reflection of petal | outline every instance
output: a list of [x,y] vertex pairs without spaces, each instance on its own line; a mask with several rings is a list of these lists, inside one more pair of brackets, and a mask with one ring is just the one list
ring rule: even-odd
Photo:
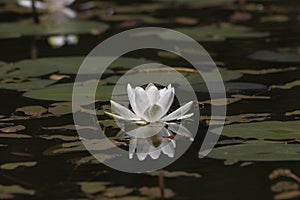
[[149,153],[150,157],[153,159],[158,159],[161,153],[161,149],[159,148],[155,148],[154,146],[150,146]]
[[158,133],[164,128],[163,125],[159,126],[152,126],[148,125],[146,126],[142,126],[132,130],[128,131],[126,131],[126,135],[127,134],[134,137],[143,138],[148,138],[157,134]]
[[125,107],[111,100],[111,107],[112,111],[118,114],[123,118],[130,120],[140,120],[140,118],[135,115],[135,114]]
[[129,158],[132,159],[133,157],[133,155],[136,149],[137,145],[137,138],[134,138],[130,140],[129,147]]
[[161,119],[163,120],[161,121],[169,121],[181,119],[185,118],[185,116],[184,116],[191,108],[193,104],[193,101],[191,101],[187,103],[176,110],[165,117]]
[[156,86],[155,87],[153,83],[152,83],[148,84],[148,85],[145,90],[146,90],[147,95],[150,101],[150,104],[153,105],[159,100],[160,96],[158,88]]
[[189,137],[191,141],[193,141],[193,137],[190,131],[182,125],[180,124],[173,123],[169,123],[168,125],[168,129],[171,131],[172,131],[177,134],[180,135],[187,137]]
[[140,161],[144,160],[147,156],[149,152],[150,146],[151,145],[147,139],[138,139],[138,141],[136,151],[137,156]]
[[76,1],[74,0],[63,0],[64,5],[70,5],[74,2]]
[[[18,2],[18,6],[19,5],[23,7],[30,8],[32,8],[32,1],[30,0],[18,0],[17,4]],[[35,1],[35,7],[41,9],[46,9],[46,7],[47,7],[45,3],[40,1]]]
[[147,95],[146,91],[142,88],[141,87],[137,87],[136,89],[135,87],[135,101],[138,113],[136,113],[140,116],[143,116],[143,114],[148,107],[150,106],[150,102]]
[[174,156],[175,150],[175,146],[171,141],[170,139],[163,138],[162,141],[161,146],[160,144],[163,153],[167,155],[169,156],[167,157],[173,158]]

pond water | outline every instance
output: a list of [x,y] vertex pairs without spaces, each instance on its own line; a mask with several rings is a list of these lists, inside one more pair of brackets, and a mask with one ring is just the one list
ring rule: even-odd
[[[284,194],[280,199],[299,198],[299,182],[284,173],[278,179],[270,180],[269,175],[272,171],[279,168],[290,169],[295,175],[300,174],[298,163],[300,156],[298,148],[300,129],[299,112],[300,85],[299,81],[300,47],[300,4],[297,0],[261,1],[252,1],[226,2],[220,5],[218,0],[212,6],[210,1],[125,1],[98,1],[86,10],[81,7],[86,1],[77,1],[70,6],[78,11],[78,18],[108,24],[107,28],[99,25],[104,30],[90,35],[91,27],[79,34],[79,44],[53,48],[47,41],[46,33],[23,33],[22,29],[10,29],[2,24],[24,21],[31,24],[31,10],[6,1],[1,1],[0,22],[0,58],[5,64],[0,63],[0,89],[1,98],[0,113],[0,199],[159,199],[158,178],[156,174],[131,174],[114,170],[92,158],[82,146],[73,127],[73,118],[69,103],[55,105],[55,103],[69,102],[69,97],[63,95],[71,91],[64,85],[62,91],[56,93],[57,89],[47,91],[51,84],[66,84],[74,81],[75,75],[70,69],[71,65],[80,65],[81,56],[86,56],[95,46],[108,37],[125,30],[138,27],[154,26],[177,29],[195,38],[208,52],[220,68],[228,70],[223,75],[228,98],[227,117],[224,131],[214,151],[207,158],[199,159],[198,152],[205,136],[211,107],[204,83],[198,79],[191,84],[195,89],[199,102],[203,103],[198,131],[193,143],[183,156],[164,169],[175,177],[169,177],[165,171],[165,198],[177,199],[274,199],[275,195]],[[147,49],[128,53],[125,57],[136,58],[132,63],[140,63],[139,59],[152,60],[176,67],[190,68],[185,60],[165,52]],[[104,78],[109,84],[114,85],[112,76],[122,74],[130,62],[121,60],[113,69],[113,73],[106,73]],[[102,113],[97,116],[101,123],[108,123],[105,133],[113,138],[118,131],[115,126],[109,127],[108,117]],[[54,59],[35,64],[38,60],[31,60],[33,47],[36,51],[37,58],[77,56],[66,61]],[[27,88],[19,82],[41,80],[55,81],[42,87],[40,82],[34,83]],[[109,102],[105,95],[96,105],[101,112]],[[271,186],[286,181],[296,187],[280,187],[277,191]],[[20,31],[20,36],[7,38],[7,32]],[[36,75],[38,67],[50,70]],[[58,62],[58,70],[50,71],[54,62]],[[8,63],[13,63],[10,70],[2,70]],[[28,63],[23,64],[25,59],[31,59]],[[18,67],[25,65],[22,72]],[[11,75],[17,70],[22,73]],[[42,11],[41,16],[49,14]],[[15,125],[20,125],[19,129],[15,129]],[[25,69],[33,69],[27,73]],[[68,34],[68,29],[62,31]],[[234,149],[238,144],[240,149]]]

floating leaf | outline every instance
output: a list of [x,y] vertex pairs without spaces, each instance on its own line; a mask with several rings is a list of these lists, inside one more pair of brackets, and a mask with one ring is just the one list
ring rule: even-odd
[[[226,23],[222,23],[219,25],[213,25],[201,27],[181,28],[174,29],[189,36],[198,41],[220,41],[228,39],[233,39],[254,38],[259,38],[266,37],[270,34],[266,32],[257,32],[248,27],[244,26],[240,26]],[[181,41],[185,39],[174,35],[169,32],[160,32],[162,33],[158,33],[158,36],[165,40],[170,40]]]
[[21,139],[32,138],[32,136],[23,134],[13,134],[3,133],[1,134],[0,132],[0,138],[6,138],[17,139]]
[[300,55],[295,53],[296,54],[284,52],[280,52],[265,50],[260,50],[250,55],[249,58],[256,60],[273,62],[286,63],[300,63]]
[[241,161],[296,161],[300,160],[300,146],[297,144],[279,144],[262,143],[258,144],[242,144],[226,146],[214,148],[208,155],[208,157],[216,159],[221,159],[230,160],[237,159]]
[[283,192],[275,195],[274,198],[276,200],[282,200],[289,199],[293,199],[300,196],[300,190],[293,190],[291,191]]
[[36,191],[28,189],[22,187],[18,185],[14,185],[8,186],[0,185],[0,192],[6,193],[19,194],[34,195]]
[[[153,188],[147,187],[143,187],[139,189],[140,193],[143,195],[148,196],[154,198],[160,198],[161,195],[160,188],[156,187],[151,187]],[[171,189],[166,188],[165,190],[164,188],[164,195],[165,195],[164,197],[168,199],[171,198],[172,198],[176,195],[175,194]]]
[[289,83],[287,83],[283,85],[274,85],[270,86],[270,89],[287,89],[287,90],[292,88],[295,87],[299,87],[300,85],[300,80],[297,80]]
[[57,81],[52,80],[42,79],[25,79],[27,80],[19,81],[12,80],[10,81],[1,81],[0,84],[0,88],[3,89],[13,90],[22,91],[26,91],[36,89],[40,89],[55,83]]
[[[83,152],[87,151],[87,150],[80,140],[76,142],[67,142],[62,144],[56,145],[47,149],[44,151],[44,155],[54,155],[72,152]],[[106,150],[110,148],[111,148],[111,144],[107,144],[107,140],[101,139],[92,139],[94,140],[90,140],[86,141],[89,142],[89,150],[95,150],[99,151]]]
[[289,190],[294,190],[298,189],[298,184],[294,182],[286,181],[281,181],[277,183],[272,186],[271,189],[274,192],[281,192]]
[[36,166],[37,162],[17,162],[15,163],[8,163],[0,165],[1,170],[2,169],[9,170],[13,170],[19,167],[32,167]]
[[127,195],[133,192],[134,190],[130,188],[127,188],[123,186],[119,186],[117,187],[110,187],[106,189],[103,195],[110,198],[117,197],[119,197]]
[[77,183],[81,186],[82,193],[83,192],[87,194],[93,194],[105,191],[106,187],[109,183],[105,182],[81,182]]
[[237,72],[245,74],[256,75],[261,75],[275,73],[285,72],[290,71],[294,71],[298,69],[297,67],[289,67],[285,68],[280,68],[264,69],[260,69],[256,70],[250,69],[246,69],[236,70]]
[[26,127],[22,125],[18,125],[14,126],[11,126],[3,128],[0,129],[0,132],[9,133],[15,133],[26,129]]
[[41,115],[47,111],[47,109],[41,106],[26,106],[24,107],[18,108],[17,107],[16,112],[24,112],[26,115],[37,116]]
[[300,121],[288,121],[284,122],[278,121],[268,121],[266,122],[258,122],[250,123],[236,124],[225,126],[223,130],[222,135],[224,135],[230,137],[252,138],[263,139],[271,139],[275,140],[286,139],[300,139]]
[[[49,108],[48,107],[48,112],[52,113],[54,115],[59,116],[63,115],[70,114],[73,112],[72,102],[63,102],[61,103],[57,103],[51,104]],[[79,110],[75,108],[74,109],[75,112]]]
[[74,136],[58,135],[44,135],[40,136],[40,137],[47,140],[51,140],[58,139],[64,141],[75,141],[79,140],[79,137],[78,136]]
[[[48,87],[42,89],[30,91],[23,94],[23,96],[30,98],[43,100],[54,101],[72,101],[72,97],[73,85],[72,83],[68,83],[64,84],[59,84]],[[102,101],[108,101],[111,99],[112,93],[114,86],[99,86],[97,90],[96,95],[96,99],[98,99]],[[79,86],[82,87],[82,93],[77,95],[80,95],[80,97],[84,98],[89,94],[87,94],[83,93],[89,91],[89,86]]]
[[[163,173],[164,177],[170,178],[181,177],[189,177],[200,178],[201,176],[200,174],[196,173],[192,173],[181,171],[175,171],[169,172],[171,171],[165,171],[164,169]],[[146,173],[152,176],[158,176],[160,175],[160,171],[155,171],[151,172]]]
[[75,20],[77,21],[69,21],[58,23],[50,23],[39,25],[31,23],[9,22],[11,23],[0,23],[0,38],[11,38],[23,36],[44,36],[48,35],[67,34],[85,34],[89,33],[93,34],[95,33],[99,34],[107,29],[108,25],[100,22],[88,21],[81,21]]

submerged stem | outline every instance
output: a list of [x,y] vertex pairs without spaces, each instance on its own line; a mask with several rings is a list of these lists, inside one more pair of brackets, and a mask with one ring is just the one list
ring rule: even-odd
[[159,175],[159,181],[160,195],[160,199],[163,200],[165,199],[165,185],[164,176],[164,172],[161,168]]
[[31,0],[32,8],[32,10],[33,20],[35,24],[39,24],[40,22],[39,17],[37,11],[35,1],[37,0]]

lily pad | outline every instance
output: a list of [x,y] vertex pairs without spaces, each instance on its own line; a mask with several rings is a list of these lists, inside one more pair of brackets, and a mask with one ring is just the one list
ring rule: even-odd
[[[64,84],[59,84],[48,87],[42,89],[30,91],[23,94],[23,96],[30,98],[43,100],[54,101],[72,101],[72,99],[73,83],[68,83]],[[98,99],[102,101],[109,101],[111,98],[112,92],[114,88],[113,86],[100,86],[102,87],[98,87],[96,94],[96,99]],[[82,86],[82,89],[83,93],[79,94],[82,98],[85,98],[87,94],[83,94],[85,93],[83,92],[88,90],[88,86]]]
[[0,167],[0,169],[13,170],[19,167],[31,167],[36,166],[37,162],[18,162],[14,163],[10,163],[2,164]]
[[81,189],[84,193],[89,194],[93,194],[97,193],[102,192],[106,189],[106,185],[108,185],[108,183],[106,182],[80,182],[78,183],[81,187]]
[[214,148],[208,155],[208,157],[216,159],[220,159],[231,160],[236,159],[242,161],[296,161],[300,160],[300,146],[297,144],[265,144],[242,144],[226,146]]
[[23,188],[22,186],[16,185],[4,186],[6,185],[0,185],[0,192],[9,193],[15,194],[19,194],[34,195],[35,193],[35,191],[30,189]]
[[223,135],[230,137],[250,138],[265,139],[272,139],[276,140],[289,139],[300,139],[300,121],[288,121],[284,122],[278,121],[265,121],[267,122],[262,122],[248,123],[229,125],[224,127],[222,134]]
[[270,62],[287,63],[300,63],[300,54],[284,52],[280,52],[267,50],[260,50],[250,55],[249,58],[254,59],[252,60],[266,61]]
[[0,89],[14,90],[21,91],[26,91],[36,89],[40,89],[55,83],[57,81],[45,79],[27,79],[25,80],[9,80],[1,81],[0,84]]
[[41,106],[27,106],[19,108],[18,109],[17,107],[16,112],[20,112],[20,111],[25,113],[27,115],[33,116],[37,116],[41,115],[47,111],[47,109]]
[[[174,83],[180,83],[183,81],[183,77],[178,75],[178,72],[170,71],[166,71],[162,70],[161,72],[159,71],[151,71],[147,72],[147,71],[128,74],[127,75],[122,77],[122,81],[124,83],[139,84],[144,80],[151,80],[151,82],[156,83],[154,82],[167,84]],[[220,72],[224,81],[227,81],[237,79],[241,77],[243,75],[240,73],[229,70],[223,69]],[[182,73],[183,76],[192,84],[200,83],[204,83],[203,77],[198,74],[192,73]],[[122,76],[118,76],[116,75],[110,77],[104,80],[111,84],[116,84]]]
[[[201,27],[184,28],[180,28],[174,29],[180,32],[189,36],[198,41],[222,41],[228,39],[233,39],[254,38],[261,38],[269,36],[269,33],[265,32],[258,32],[248,27],[244,26],[239,26],[226,23],[222,23],[218,25],[213,25]],[[165,40],[169,40],[180,41],[185,40],[181,37],[177,37],[172,34],[167,34],[170,32],[168,32],[157,33],[159,37]]]
[[14,38],[22,36],[43,36],[60,34],[84,34],[88,33],[95,34],[99,34],[104,31],[108,29],[108,25],[100,22],[90,21],[80,21],[70,21],[58,23],[50,23],[38,25],[32,23],[24,22],[22,23],[18,22],[4,23],[0,23],[0,38]]

